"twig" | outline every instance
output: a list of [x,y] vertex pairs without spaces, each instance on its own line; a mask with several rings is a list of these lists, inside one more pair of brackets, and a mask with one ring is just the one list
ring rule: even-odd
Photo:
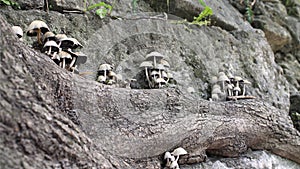
[[46,12],[49,13],[49,4],[48,0],[44,0],[44,7]]
[[256,97],[254,96],[228,96],[227,99],[229,100],[233,100],[246,99],[256,99]]

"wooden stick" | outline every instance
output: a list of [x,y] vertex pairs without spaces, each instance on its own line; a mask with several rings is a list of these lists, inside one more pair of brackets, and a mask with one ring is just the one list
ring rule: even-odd
[[246,99],[256,99],[256,97],[254,96],[229,96],[228,95],[227,100],[233,100]]

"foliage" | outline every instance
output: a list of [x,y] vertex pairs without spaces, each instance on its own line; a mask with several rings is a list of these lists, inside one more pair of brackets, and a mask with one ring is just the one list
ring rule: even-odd
[[95,9],[96,9],[96,15],[98,15],[102,20],[105,16],[106,18],[106,15],[111,13],[112,9],[112,6],[108,4],[104,3],[106,2],[101,2],[91,5],[87,7],[87,3],[86,1],[88,0],[85,0],[85,7],[86,9],[84,10],[89,11]]
[[293,0],[282,0],[284,5],[287,7],[292,7],[296,5],[295,1]]
[[247,6],[246,8],[246,12],[245,15],[246,13],[246,18],[249,23],[252,23],[253,21],[253,15],[254,17],[252,9],[250,6]]
[[[211,21],[210,20],[210,16],[213,15],[213,10],[208,6],[207,6],[203,0],[198,0],[201,5],[205,7],[203,11],[196,17],[193,18],[195,19],[191,22],[189,22],[185,19],[180,21],[174,22],[173,23],[179,24],[186,23],[194,25],[200,25],[198,26],[206,25],[210,25]],[[191,31],[186,27],[184,28],[189,31]]]
[[291,114],[291,118],[296,129],[300,131],[300,113],[296,112],[291,112],[290,116]]
[[[193,18],[195,19],[191,22],[188,22],[186,19],[184,20],[174,22],[172,23],[180,24],[185,23],[197,25],[201,26],[204,25],[210,25],[211,21],[210,20],[210,16],[213,15],[213,10],[208,6],[207,6],[203,0],[198,0],[201,5],[205,7],[203,11],[196,17]],[[185,29],[187,29],[186,27]]]
[[12,7],[17,9],[21,9],[19,4],[18,3],[11,0],[0,0],[0,4],[4,4],[8,6],[12,6]]
[[253,21],[254,13],[253,15],[253,10],[252,9],[255,2],[255,0],[254,0],[251,4],[249,0],[245,0],[246,6],[246,13],[245,11],[246,18],[249,23],[252,23]]
[[198,0],[201,5],[205,7],[203,11],[200,13],[198,17],[194,17],[194,19],[192,23],[190,24],[195,24],[200,26],[205,25],[209,25],[211,23],[209,18],[212,14],[213,16],[213,10],[208,6],[207,6],[203,0]]
[[[286,7],[287,11],[289,15],[296,16],[296,17],[299,16],[299,13],[297,9],[297,3],[295,1],[297,0],[282,0],[283,3]],[[298,2],[299,4],[300,2],[300,1]]]
[[133,12],[133,13],[137,12],[135,11],[137,6],[137,1],[139,0],[132,0]]
[[212,9],[210,7],[206,6],[205,5],[205,9],[200,13],[198,17],[194,17],[194,19],[192,23],[192,24],[196,24],[200,26],[202,25],[206,25],[210,24],[210,22],[209,18],[213,13]]

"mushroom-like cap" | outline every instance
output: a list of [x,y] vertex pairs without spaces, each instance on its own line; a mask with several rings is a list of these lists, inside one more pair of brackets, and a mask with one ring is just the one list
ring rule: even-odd
[[58,44],[54,41],[49,41],[45,43],[44,46],[45,47],[51,47],[49,46],[54,47],[55,47],[59,48]]
[[219,98],[218,94],[214,93],[213,93],[211,97],[213,101],[215,101],[219,100]]
[[83,47],[77,39],[73,38],[70,38],[66,37],[68,38],[63,38],[59,40],[61,42],[60,47],[64,48],[68,48],[75,49],[79,47]]
[[168,72],[167,73],[168,79],[173,79],[174,78],[172,73]]
[[150,75],[152,76],[152,77],[157,75],[158,76],[159,76],[159,72],[157,71],[152,71]]
[[67,38],[67,35],[63,34],[59,34],[55,35],[55,36],[58,41],[59,41],[65,38]]
[[156,56],[154,57],[159,57],[163,58],[164,57],[161,53],[157,52],[152,52],[147,55],[145,56],[147,57],[151,57]]
[[157,78],[155,81],[155,83],[166,84],[166,81],[162,78]]
[[117,74],[115,72],[111,71],[109,71],[108,76],[111,77],[117,77]]
[[76,57],[83,56],[87,57],[87,55],[81,52],[74,52],[70,49],[65,51],[69,53],[73,56],[71,57]]
[[168,63],[169,62],[163,59],[161,59],[159,63],[161,64],[166,68],[170,68],[170,64]]
[[220,82],[224,82],[222,81],[226,82],[230,82],[229,78],[224,74],[222,74],[222,75],[218,77],[218,81]]
[[42,50],[42,52],[48,51],[51,46],[51,51],[54,52],[58,52],[59,51],[59,47],[55,41],[47,41],[44,46]]
[[218,82],[218,77],[216,76],[211,76],[210,81],[211,84],[214,84]]
[[167,159],[172,157],[171,153],[169,152],[165,152],[164,159]]
[[76,57],[76,61],[75,64],[79,66],[80,65],[86,63],[87,59],[87,55],[81,52],[74,52],[70,50],[67,50],[67,52],[71,54],[72,57]]
[[218,89],[216,88],[221,89],[220,85],[216,84],[214,86],[213,84],[212,90],[216,89]]
[[211,93],[214,94],[218,94],[223,93],[220,88],[213,88]]
[[251,82],[246,79],[243,79],[241,82],[244,84],[251,84]]
[[234,79],[234,81],[241,81],[244,80],[240,77],[239,76],[235,76]]
[[149,61],[153,61],[155,57],[156,61],[163,59],[161,58],[163,58],[165,57],[161,54],[157,52],[151,52],[150,54],[146,55],[146,60]]
[[54,33],[49,31],[50,32],[46,32],[42,37],[42,40],[45,44],[45,41],[50,41],[51,40],[55,41],[56,39],[55,34]]
[[101,64],[98,69],[100,71],[111,70],[114,68],[109,64]]
[[230,79],[234,79],[234,76],[230,73],[228,73],[227,77]]
[[187,154],[187,151],[181,147],[177,148],[171,153],[171,154],[175,156],[178,156]]
[[139,68],[143,68],[147,67],[148,68],[152,68],[153,66],[153,62],[151,61],[145,61],[141,63],[139,67]]
[[72,59],[72,57],[69,53],[64,51],[60,51],[58,55],[59,55],[59,57],[63,59],[63,58],[68,59]]
[[100,75],[99,77],[98,75],[97,81],[100,82],[105,82],[106,80],[105,76]]
[[40,30],[43,34],[49,31],[49,28],[46,23],[40,20],[35,20],[28,26],[27,31],[27,36],[37,36],[37,30]]
[[21,27],[19,26],[12,26],[12,29],[14,33],[19,37],[17,38],[22,38],[23,36],[23,31]]
[[218,77],[225,75],[225,73],[223,72],[219,72],[218,75]]

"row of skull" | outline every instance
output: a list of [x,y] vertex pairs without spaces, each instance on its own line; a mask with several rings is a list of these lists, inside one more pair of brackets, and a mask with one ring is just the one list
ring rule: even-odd
[[[64,34],[55,34],[51,32],[48,26],[45,22],[39,20],[35,20],[27,27],[26,35],[32,37],[36,36],[37,38],[38,45],[42,45],[41,52],[46,54],[56,63],[61,67],[68,70],[73,72],[76,71],[76,67],[80,64],[85,63],[87,59],[86,55],[80,52],[74,52],[77,48],[81,48],[82,46],[78,41],[78,40],[74,38],[68,37]],[[21,27],[17,26],[12,27],[13,32],[17,35],[21,41],[23,36],[23,31]]]
[[155,88],[170,87],[174,87],[176,86],[176,82],[171,73],[169,72],[170,64],[165,60],[163,55],[157,52],[152,52],[146,55],[146,60],[142,62],[139,67],[145,74],[146,79],[149,88]]
[[174,150],[174,151],[170,153],[171,152],[165,152],[164,157],[165,162],[166,160],[166,168],[173,169],[180,169],[179,166],[178,161],[180,156],[188,154],[186,150],[184,148],[180,147],[179,147]]
[[97,81],[104,84],[109,85],[111,85],[116,84],[118,79],[120,79],[116,73],[111,70],[113,70],[113,66],[109,64],[105,64],[107,63],[103,64],[100,64],[98,70],[98,74]]
[[[146,56],[146,60],[142,62],[139,66],[139,67],[145,75],[148,86],[148,88],[160,88],[168,86],[169,87],[175,87],[177,82],[175,80],[172,75],[169,71],[170,66],[168,62],[167,61],[163,59],[163,55],[157,52],[152,52]],[[101,83],[109,85],[111,85],[115,84],[122,79],[121,76],[113,72],[113,66],[109,64],[105,63],[106,64],[100,64],[98,70],[97,78],[96,80]]]
[[216,101],[225,100],[228,98],[226,97],[241,96],[246,96],[247,92],[247,85],[251,85],[251,81],[250,83],[247,79],[244,79],[239,76],[234,76],[231,74],[229,72],[227,76],[224,72],[220,72],[219,71],[218,76],[213,76],[211,79],[212,88],[211,93],[211,100]]

